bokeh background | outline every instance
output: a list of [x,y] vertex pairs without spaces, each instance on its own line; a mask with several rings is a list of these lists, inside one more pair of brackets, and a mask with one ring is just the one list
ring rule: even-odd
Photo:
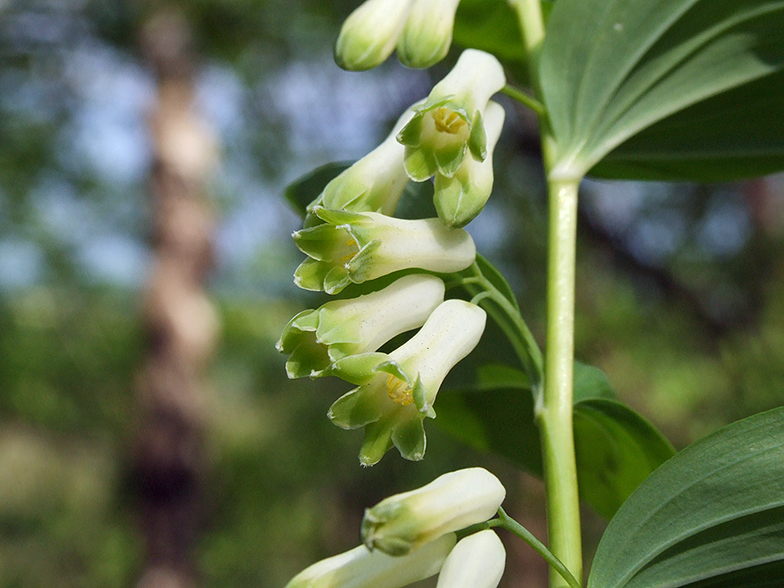
[[[463,447],[430,423],[427,459],[412,465],[391,452],[376,468],[361,469],[356,458],[361,433],[342,432],[324,418],[328,407],[347,387],[339,382],[288,381],[274,344],[290,316],[320,300],[295,288],[290,277],[300,258],[289,236],[300,221],[281,195],[286,185],[317,165],[359,158],[380,142],[403,108],[426,95],[450,62],[426,72],[405,69],[392,59],[372,72],[350,74],[335,67],[330,51],[341,22],[357,4],[351,0],[205,0],[169,3],[98,0],[0,0],[0,587],[233,586],[280,587],[306,564],[356,545],[362,510],[387,494],[425,483],[443,471],[482,464],[500,475],[510,492],[509,510],[544,538],[541,484],[501,459]],[[655,423],[679,448],[732,421],[783,403],[784,370],[784,176],[713,186],[586,180],[581,195],[578,255],[576,350],[578,359],[602,368],[620,397]],[[496,190],[486,210],[469,227],[481,252],[504,270],[539,341],[543,335],[546,208],[534,120],[507,101],[508,122],[496,154]],[[527,547],[509,541],[510,563],[504,586],[544,587],[544,569]],[[587,552],[591,552],[604,523],[586,508]]]

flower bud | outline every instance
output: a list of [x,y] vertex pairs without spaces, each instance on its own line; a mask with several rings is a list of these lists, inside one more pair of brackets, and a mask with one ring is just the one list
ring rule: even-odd
[[447,558],[440,572],[436,588],[496,588],[504,572],[506,555],[504,546],[494,531],[487,529],[468,536],[460,540]]
[[503,68],[494,55],[478,50],[469,49],[464,51],[452,71],[434,87],[423,106],[415,108],[416,114],[401,130],[397,138],[405,147],[405,167],[408,174],[414,181],[423,181],[438,173],[450,178],[456,173],[468,149],[475,160],[484,160],[487,154],[487,142],[482,115],[491,96],[502,89],[506,83]]
[[277,345],[278,350],[291,356],[285,365],[289,378],[324,376],[324,370],[334,362],[344,357],[373,351],[396,335],[421,326],[443,300],[445,287],[441,279],[427,274],[416,274],[402,277],[384,289],[352,299],[330,301],[315,310],[310,309],[297,314],[285,328]]
[[457,171],[451,178],[436,173],[435,182],[434,204],[441,221],[450,227],[463,227],[476,217],[483,208],[492,192],[493,182],[492,152],[500,136],[505,116],[504,108],[496,102],[489,101],[484,116],[487,139],[487,157],[482,161],[478,161],[471,157],[465,157]]
[[499,480],[487,470],[478,467],[460,470],[443,475],[424,487],[387,498],[365,512],[361,528],[362,540],[369,549],[378,549],[390,555],[404,555],[430,542],[444,534],[459,530],[488,520],[495,515],[505,497],[505,489]]
[[313,213],[326,223],[298,231],[293,234],[297,247],[311,258],[304,261],[295,272],[295,283],[305,290],[323,290],[330,294],[338,293],[350,283],[361,283],[401,270],[414,268],[443,273],[451,273],[464,269],[473,263],[476,253],[473,241],[468,233],[461,229],[450,230],[437,219],[408,220],[398,219],[375,213],[351,213],[315,207]]
[[399,588],[435,575],[440,570],[445,559],[454,546],[456,538],[454,534],[447,534],[404,557],[393,557],[377,551],[372,553],[363,545],[342,554],[320,561],[302,571],[289,582],[285,588]]
[[378,353],[347,357],[337,361],[331,368],[331,373],[360,385],[334,402],[327,414],[333,423],[345,429],[365,428],[365,436],[360,452],[360,462],[366,466],[375,465],[394,444],[404,458],[415,461],[423,458],[427,446],[423,423],[425,417],[435,418],[433,407],[440,386],[449,371],[477,345],[485,326],[486,313],[477,306],[461,300],[447,300],[434,311],[417,334],[399,348],[388,354]]
[[405,65],[416,68],[427,68],[442,60],[448,52],[451,44],[454,21],[459,0],[414,0],[404,28],[397,45],[397,54],[400,61]]
[[334,50],[336,63],[343,69],[357,71],[370,69],[382,63],[393,51],[405,23],[412,0],[367,0],[351,13],[342,26]]
[[397,132],[414,116],[414,111],[409,109],[402,115],[385,141],[372,151],[349,167],[327,184],[322,193],[307,209],[310,214],[317,205],[329,209],[357,212],[376,212],[391,216],[409,180],[403,162],[405,148],[396,139]]

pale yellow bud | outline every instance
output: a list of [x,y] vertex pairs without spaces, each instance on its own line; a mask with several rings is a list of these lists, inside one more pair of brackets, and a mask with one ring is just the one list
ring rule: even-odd
[[354,71],[367,70],[380,64],[392,53],[405,24],[412,0],[367,0],[348,16],[342,27],[335,46],[335,60],[341,68]]

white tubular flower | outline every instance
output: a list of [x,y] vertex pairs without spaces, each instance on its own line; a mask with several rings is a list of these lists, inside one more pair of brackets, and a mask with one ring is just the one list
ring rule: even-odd
[[329,209],[357,212],[376,212],[391,216],[409,180],[403,162],[405,149],[396,139],[397,132],[414,116],[414,111],[409,109],[400,117],[390,135],[375,149],[349,167],[327,184],[322,193],[307,209],[310,214],[317,205]]
[[447,534],[405,557],[392,557],[380,552],[371,552],[363,545],[344,553],[321,561],[303,570],[288,583],[285,588],[398,588],[430,577],[438,573],[456,541],[455,534]]
[[412,0],[367,0],[349,15],[342,27],[335,45],[335,60],[340,67],[347,70],[358,71],[370,69],[382,63],[393,51],[405,24]]
[[428,317],[443,300],[445,288],[442,279],[426,274],[416,274],[402,277],[382,290],[350,299],[330,301],[316,310],[308,309],[296,315],[285,328],[276,346],[279,351],[291,356],[285,365],[289,379],[306,376],[316,377],[324,374],[324,370],[337,360],[347,356],[376,351],[380,346],[398,334],[422,326]]
[[417,334],[391,354],[373,353],[346,357],[332,365],[330,372],[360,386],[333,402],[328,414],[333,423],[345,429],[365,428],[365,436],[360,452],[360,462],[366,466],[375,465],[394,444],[404,458],[415,461],[423,458],[427,446],[423,423],[425,417],[436,418],[432,407],[441,384],[452,367],[472,351],[484,331],[486,313],[477,306],[461,300],[447,300],[434,311]]
[[442,60],[448,52],[451,45],[455,14],[460,0],[414,0],[404,28],[397,45],[397,54],[400,61],[405,65],[416,68],[427,68]]
[[352,213],[315,207],[313,213],[326,223],[298,231],[293,234],[297,247],[310,257],[297,268],[294,278],[299,287],[309,290],[323,290],[330,294],[338,293],[350,283],[361,283],[401,270],[414,268],[441,273],[451,273],[464,269],[473,263],[476,253],[475,246],[469,234],[462,229],[449,229],[436,219],[408,220],[398,219],[375,213]]
[[484,116],[487,139],[487,157],[482,161],[478,161],[471,157],[465,157],[457,171],[451,178],[436,173],[435,182],[434,204],[441,221],[451,227],[463,227],[476,217],[483,208],[491,194],[494,180],[492,158],[492,153],[501,133],[506,112],[500,104],[490,101],[487,106]]
[[491,96],[502,89],[506,83],[503,68],[494,55],[478,50],[469,49],[464,51],[452,71],[434,87],[423,106],[415,108],[417,112],[398,134],[398,139],[405,147],[405,167],[409,177],[416,181],[423,181],[438,173],[450,178],[456,173],[468,149],[475,159],[483,161],[487,154],[487,142],[482,115]]
[[505,550],[501,541],[494,531],[487,529],[468,536],[460,540],[447,558],[440,572],[436,588],[496,588],[504,572],[506,556]]
[[495,515],[505,497],[505,488],[495,476],[483,468],[469,468],[445,474],[421,488],[387,498],[365,512],[361,528],[362,540],[369,549],[378,549],[390,555],[403,555],[419,548],[444,534],[459,530],[488,520]]

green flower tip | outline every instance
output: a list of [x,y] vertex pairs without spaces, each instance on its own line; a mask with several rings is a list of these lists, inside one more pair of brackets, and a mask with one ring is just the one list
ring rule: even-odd
[[505,116],[503,107],[490,100],[485,112],[487,135],[487,156],[482,162],[470,157],[466,157],[454,175],[450,177],[440,174],[435,177],[434,203],[440,220],[450,227],[463,227],[476,217],[485,205],[492,191],[493,181],[492,152],[500,136]]
[[313,210],[320,206],[324,208],[354,212],[377,212],[388,215],[393,213],[409,179],[404,168],[404,148],[395,138],[400,129],[412,119],[414,110],[408,109],[402,115],[387,138],[375,149],[352,165],[327,184],[322,193],[308,207],[309,214],[313,217]]
[[[316,310],[306,310],[294,316],[285,328],[277,345],[278,351],[291,356],[286,364],[288,378],[313,377],[335,374],[329,368],[337,361],[347,357],[364,358],[396,335],[422,326],[433,311],[443,300],[445,288],[442,280],[434,276],[423,274],[415,274],[400,278],[384,289],[355,298],[328,302]],[[353,372],[347,364],[340,375],[354,383],[360,383],[350,373],[371,369],[376,364],[358,366],[355,358]]]
[[472,135],[472,123],[463,109],[446,99],[436,104],[420,109],[409,124],[404,127],[398,135],[398,141],[405,146],[404,166],[409,177],[415,181],[424,181],[438,172],[450,176],[455,173],[463,159]]
[[425,418],[435,418],[434,403],[439,389],[448,372],[476,346],[484,329],[486,318],[485,312],[477,306],[461,300],[448,300],[436,308],[419,331],[407,342],[387,355],[380,353],[364,356],[352,356],[336,361],[331,373],[360,385],[334,402],[327,414],[333,423],[345,429],[365,428],[365,436],[360,452],[360,462],[367,466],[376,464],[390,448],[396,447],[403,458],[414,461],[421,460],[425,455],[426,439],[423,423]]
[[459,0],[415,0],[412,5],[405,26],[397,44],[397,52],[398,58],[404,65],[415,68],[428,68],[442,60],[447,54],[451,45],[455,15]]
[[312,212],[325,223],[301,230],[293,234],[297,248],[310,257],[297,268],[294,278],[299,287],[309,290],[323,290],[330,294],[338,293],[350,283],[362,283],[397,271],[414,268],[441,273],[450,273],[464,269],[472,264],[476,254],[474,242],[466,231],[449,229],[436,219],[406,220],[393,218],[377,213],[352,213],[315,207]]
[[502,89],[505,84],[505,75],[498,60],[488,53],[475,50],[465,50],[450,73],[436,85],[425,103],[398,135],[398,141],[405,146],[405,168],[410,178],[416,181],[423,181],[437,173],[450,178],[457,172],[468,151],[475,160],[482,161],[487,157],[487,137],[482,113],[486,107],[491,96]]

